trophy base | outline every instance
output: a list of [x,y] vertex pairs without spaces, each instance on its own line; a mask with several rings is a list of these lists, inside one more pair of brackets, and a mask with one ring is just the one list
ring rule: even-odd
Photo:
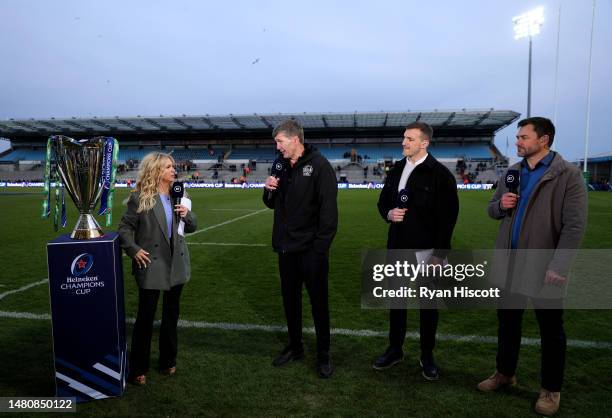
[[72,240],[73,239],[82,240],[98,238],[102,237],[104,234],[101,228],[95,219],[91,214],[83,214],[81,213],[78,219],[77,223],[70,236]]

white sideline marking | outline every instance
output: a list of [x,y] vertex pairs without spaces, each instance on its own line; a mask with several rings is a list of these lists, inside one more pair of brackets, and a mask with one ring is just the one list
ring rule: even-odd
[[[286,326],[274,325],[248,324],[216,322],[217,323],[185,320],[178,320],[178,327],[183,328],[213,329],[220,330],[245,331],[259,331],[273,333],[286,332]],[[440,341],[492,344],[497,344],[497,337],[493,336],[438,334],[436,338]],[[363,329],[354,329],[332,328],[330,334],[337,335],[364,337],[386,337],[389,332]],[[578,348],[612,349],[612,342],[567,339],[567,347]],[[0,318],[43,320],[51,320],[50,314],[37,314],[26,312],[14,312],[0,311]],[[529,338],[523,337],[521,341],[524,346],[540,346],[540,340],[536,338]],[[406,336],[410,339],[415,340],[419,340],[419,333],[415,332],[408,332]],[[304,328],[304,332],[310,334],[315,334],[314,328]],[[135,322],[135,318],[127,318],[126,322],[132,324]],[[155,325],[159,326],[160,321],[155,321]]]
[[260,213],[268,210],[268,208],[264,208],[254,212],[234,218],[231,219],[218,224],[207,227],[200,230],[198,230],[188,235],[188,236],[192,236],[202,232],[205,232],[209,230],[229,224],[237,221]]
[[26,312],[14,312],[0,311],[0,318],[20,319],[43,320],[50,320],[51,318],[50,314],[38,314]]
[[211,209],[206,209],[204,210],[217,211],[256,211],[260,209],[237,208],[209,208]]
[[189,242],[186,244],[191,245],[202,245],[223,246],[238,246],[259,247],[266,247],[269,245],[263,244],[259,244],[237,243],[227,243],[205,242]]
[[18,293],[24,291],[28,289],[48,282],[48,279],[44,279],[37,282],[32,283],[17,289],[11,290],[0,294],[0,300],[1,300],[5,297],[11,294]]

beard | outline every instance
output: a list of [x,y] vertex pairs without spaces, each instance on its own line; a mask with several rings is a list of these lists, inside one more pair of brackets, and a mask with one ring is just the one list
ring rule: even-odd
[[533,153],[530,153],[528,149],[522,147],[520,148],[517,147],[517,155],[521,157],[527,157]]

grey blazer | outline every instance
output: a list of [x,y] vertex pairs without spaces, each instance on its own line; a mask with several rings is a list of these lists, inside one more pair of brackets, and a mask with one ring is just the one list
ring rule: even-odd
[[[146,268],[139,268],[136,262],[132,259],[132,272],[140,288],[149,289],[169,290],[173,286],[186,283],[190,278],[190,262],[188,249],[183,236],[178,235],[177,230],[178,224],[173,221],[172,230],[172,237],[168,236],[165,211],[159,196],[155,196],[155,205],[151,210],[137,213],[139,198],[139,191],[130,195],[127,205],[127,209],[120,222],[118,230],[122,247],[131,258],[141,249],[148,251],[151,262]],[[197,227],[197,221],[194,213],[190,210],[183,220],[185,224],[184,232],[194,232]]]

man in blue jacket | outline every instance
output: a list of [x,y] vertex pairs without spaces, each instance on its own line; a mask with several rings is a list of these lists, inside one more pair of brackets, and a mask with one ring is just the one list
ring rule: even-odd
[[274,220],[272,240],[273,250],[278,253],[282,296],[289,337],[289,343],[272,362],[276,368],[304,357],[302,337],[302,284],[306,286],[311,304],[317,339],[317,372],[320,378],[329,378],[333,372],[330,355],[330,326],[328,300],[328,258],[329,250],[337,229],[338,218],[337,205],[337,184],[334,171],[330,164],[313,146],[304,143],[304,131],[296,120],[285,120],[272,131],[277,150],[282,156],[282,169],[273,176],[267,177],[263,198],[265,205],[274,210]]

